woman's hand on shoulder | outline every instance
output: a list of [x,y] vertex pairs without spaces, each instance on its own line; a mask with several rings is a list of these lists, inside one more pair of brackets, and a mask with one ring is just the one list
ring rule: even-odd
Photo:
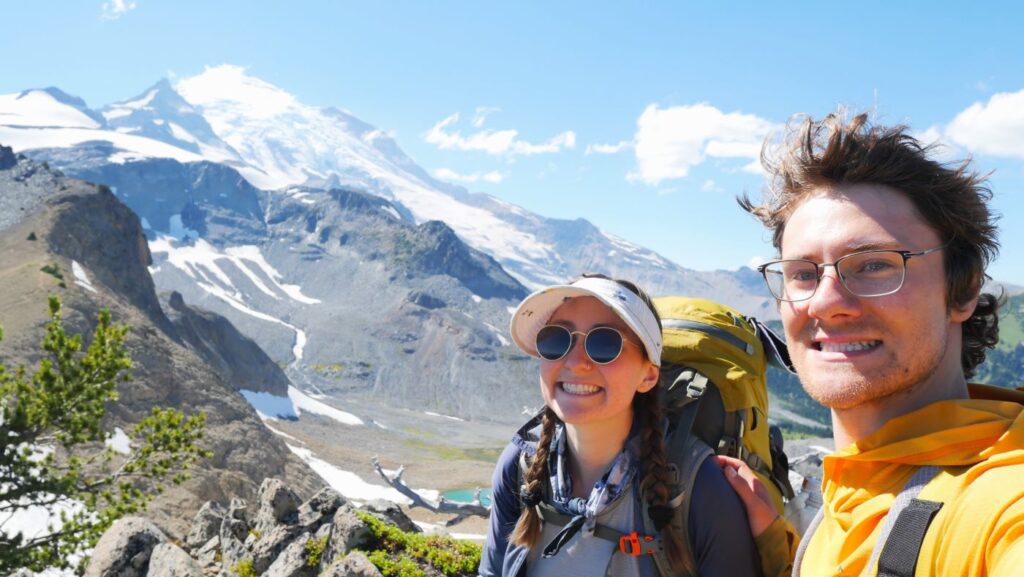
[[744,505],[752,534],[755,538],[765,531],[778,516],[779,514],[766,487],[745,462],[728,456],[716,455],[715,459],[717,463],[723,470],[725,477]]

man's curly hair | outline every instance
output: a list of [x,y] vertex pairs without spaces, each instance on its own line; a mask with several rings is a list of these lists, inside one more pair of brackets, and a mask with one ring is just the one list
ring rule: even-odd
[[986,350],[998,343],[998,308],[1006,298],[981,292],[987,265],[998,255],[996,217],[987,206],[993,195],[987,185],[987,176],[972,170],[970,158],[954,164],[945,164],[935,159],[936,145],[923,145],[902,125],[888,127],[871,124],[867,114],[859,114],[848,120],[842,109],[819,120],[806,116],[795,117],[788,124],[779,142],[766,141],[760,159],[771,179],[761,204],[755,205],[745,194],[738,199],[739,204],[773,232],[773,245],[781,252],[781,242],[786,223],[793,212],[803,201],[824,187],[858,184],[885,185],[906,194],[922,217],[937,233],[943,243],[948,308],[960,308],[979,298],[975,312],[963,325],[962,367],[967,378],[985,360]]

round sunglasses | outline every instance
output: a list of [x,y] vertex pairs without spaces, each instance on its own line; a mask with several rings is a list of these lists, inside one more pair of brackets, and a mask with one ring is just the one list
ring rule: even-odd
[[591,361],[600,365],[609,364],[616,360],[622,352],[623,343],[638,345],[624,338],[620,331],[611,327],[596,327],[585,333],[581,331],[572,331],[561,325],[546,325],[538,333],[536,339],[536,349],[540,357],[546,360],[553,361],[558,360],[566,356],[573,346],[574,335],[584,335],[584,350]]

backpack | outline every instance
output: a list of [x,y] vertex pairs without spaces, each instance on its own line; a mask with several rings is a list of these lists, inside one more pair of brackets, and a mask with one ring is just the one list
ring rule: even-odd
[[[663,346],[659,384],[669,425],[666,434],[666,454],[674,486],[670,503],[674,531],[688,544],[688,520],[690,499],[697,472],[705,459],[716,453],[743,459],[761,479],[772,495],[779,513],[783,511],[783,498],[792,499],[794,495],[788,479],[788,462],[783,450],[782,434],[778,427],[769,425],[766,373],[769,362],[793,371],[785,342],[761,322],[747,317],[726,306],[707,299],[680,297],[664,297],[653,300],[663,325]],[[622,534],[598,525],[595,536],[618,543],[619,551],[628,555],[651,555],[661,576],[673,575],[653,521],[645,514],[643,533]],[[565,525],[569,519],[543,503],[539,510],[545,522]],[[520,479],[524,477],[529,464],[524,452],[519,459]],[[524,429],[539,425],[539,414]],[[693,552],[684,547],[694,568]]]
[[[673,509],[672,523],[677,535],[687,535],[689,503],[697,472],[704,460],[713,454],[729,455],[745,461],[769,489],[779,513],[783,512],[783,498],[792,499],[794,494],[788,478],[788,461],[784,453],[781,429],[768,423],[768,399],[766,374],[769,362],[793,371],[785,342],[760,321],[711,300],[685,297],[661,297],[653,300],[663,325],[663,347],[659,385],[662,389],[664,410],[669,422],[665,440],[666,452],[675,483],[671,505]],[[671,574],[667,559],[659,547],[645,548],[637,536],[622,552],[652,554],[662,576]],[[658,533],[651,519],[645,517],[645,533],[652,536]]]

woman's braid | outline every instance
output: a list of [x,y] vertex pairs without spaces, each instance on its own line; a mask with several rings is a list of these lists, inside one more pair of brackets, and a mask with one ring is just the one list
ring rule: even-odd
[[[558,419],[553,410],[547,406],[542,419],[542,428],[536,451],[532,463],[525,475],[523,487],[519,488],[523,495],[529,495],[535,498],[543,494],[544,490],[544,484],[548,482],[548,470],[547,466],[550,446],[554,436],[554,428]],[[533,505],[524,505],[514,530],[510,537],[511,543],[530,548],[537,542],[541,533],[541,519],[537,507]]]

